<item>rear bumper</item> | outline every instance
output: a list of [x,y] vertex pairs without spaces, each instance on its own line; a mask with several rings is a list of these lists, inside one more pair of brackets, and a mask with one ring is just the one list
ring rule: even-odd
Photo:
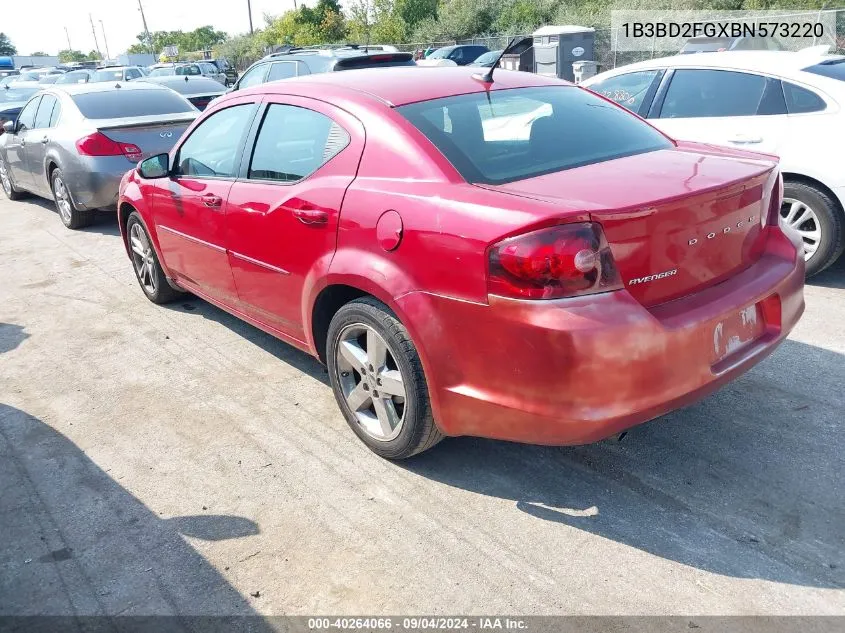
[[[770,229],[769,250],[755,265],[727,281],[690,296],[646,310],[625,291],[554,301],[519,301],[494,298],[483,305],[419,293],[409,294],[398,301],[422,350],[436,420],[443,431],[451,435],[471,435],[542,444],[581,444],[599,440],[701,399],[754,366],[779,346],[803,313],[804,264],[790,239],[777,229]],[[719,360],[714,352],[714,331],[744,310],[763,301],[765,328],[757,340]]]
[[112,208],[116,206],[120,181],[124,174],[132,168],[133,164],[122,155],[112,157],[79,157],[78,164],[71,168],[65,167],[64,172],[66,182],[76,206],[81,209]]

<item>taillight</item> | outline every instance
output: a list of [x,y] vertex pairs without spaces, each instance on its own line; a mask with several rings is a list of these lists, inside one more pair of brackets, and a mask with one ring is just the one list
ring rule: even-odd
[[490,247],[488,254],[489,267],[488,292],[492,294],[525,299],[552,299],[617,290],[623,288],[620,276],[600,225],[593,223],[575,223],[549,227],[506,239]]
[[117,142],[101,133],[100,131],[79,139],[76,143],[76,148],[80,154],[88,156],[112,156],[123,155],[132,161],[140,160],[142,153],[141,149],[137,146],[133,144]]

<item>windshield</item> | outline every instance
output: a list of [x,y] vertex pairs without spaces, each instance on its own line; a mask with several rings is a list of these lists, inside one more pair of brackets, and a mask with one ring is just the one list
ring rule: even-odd
[[451,46],[446,48],[442,48],[435,51],[428,56],[428,59],[438,59],[445,58],[454,50]]
[[108,70],[99,70],[95,72],[89,81],[93,83],[99,82],[118,81],[122,81],[124,73],[122,69],[112,69]]
[[8,103],[26,101],[40,90],[40,87],[25,87],[19,88],[12,86],[0,88],[0,103]]
[[153,77],[158,76],[172,76],[176,74],[176,70],[172,67],[164,67],[160,68],[155,68],[150,71],[149,76]]
[[502,52],[501,50],[497,51],[493,51],[483,54],[479,57],[472,63],[476,64],[484,64],[493,62]]
[[563,170],[670,147],[672,143],[656,130],[622,108],[604,100],[586,90],[570,86],[500,90],[450,97],[406,105],[397,109],[435,145],[468,182],[501,184]]

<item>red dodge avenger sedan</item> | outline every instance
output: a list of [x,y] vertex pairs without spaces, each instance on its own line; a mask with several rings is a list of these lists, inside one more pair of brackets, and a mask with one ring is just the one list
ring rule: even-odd
[[804,269],[800,241],[777,225],[783,187],[776,160],[769,156],[671,140],[628,111],[588,91],[560,81],[527,73],[499,71],[490,82],[461,67],[430,70],[395,68],[314,75],[240,91],[214,101],[168,153],[145,160],[121,181],[119,224],[141,288],[150,300],[160,304],[189,291],[325,362],[336,399],[353,431],[375,452],[387,458],[404,458],[430,448],[446,435],[472,435],[543,444],[576,444],[596,441],[700,399],[746,371],[775,349],[802,315]]

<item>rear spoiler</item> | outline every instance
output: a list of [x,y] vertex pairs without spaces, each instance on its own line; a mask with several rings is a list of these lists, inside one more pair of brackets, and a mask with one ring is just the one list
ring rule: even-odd
[[371,54],[353,56],[339,59],[334,66],[335,70],[347,70],[357,68],[376,67],[383,64],[388,65],[392,64],[397,65],[402,64],[413,63],[413,55],[410,53],[396,53],[380,52]]
[[171,124],[176,123],[190,123],[201,113],[197,112],[185,112],[179,113],[141,116],[137,117],[133,117],[129,120],[119,118],[109,119],[87,119],[100,130],[108,129],[129,128]]

